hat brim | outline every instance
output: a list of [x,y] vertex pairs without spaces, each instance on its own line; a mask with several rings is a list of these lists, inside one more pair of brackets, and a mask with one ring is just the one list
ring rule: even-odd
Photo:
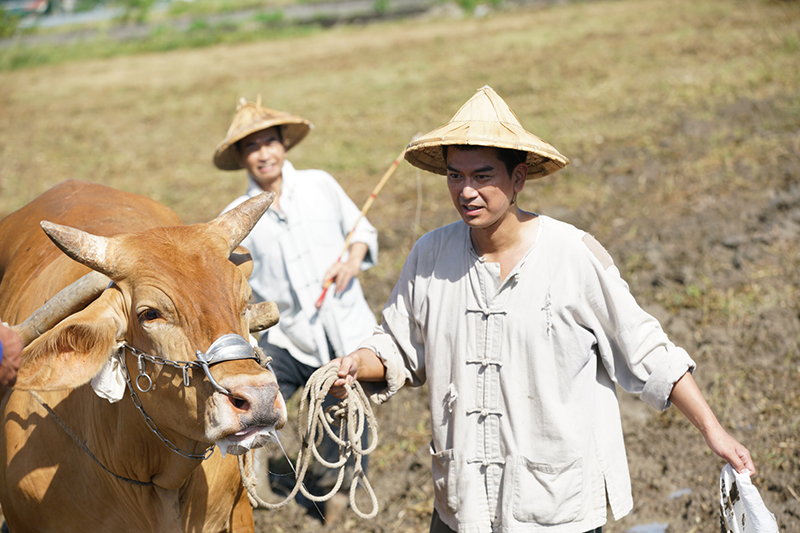
[[237,170],[242,168],[236,143],[242,139],[253,133],[277,126],[281,127],[281,134],[284,145],[287,151],[299,143],[313,127],[309,121],[300,117],[293,116],[289,117],[279,117],[251,122],[234,131],[229,133],[223,141],[216,148],[213,159],[215,166],[222,170]]
[[[563,168],[569,163],[569,159],[558,152],[553,146],[519,126],[507,123],[472,121],[455,121],[447,124],[411,142],[406,149],[405,158],[409,163],[419,168],[441,175],[447,175],[447,169],[441,146],[450,146],[465,145],[493,147],[527,152],[528,179],[537,179],[553,173]],[[499,127],[504,131],[497,131]]]

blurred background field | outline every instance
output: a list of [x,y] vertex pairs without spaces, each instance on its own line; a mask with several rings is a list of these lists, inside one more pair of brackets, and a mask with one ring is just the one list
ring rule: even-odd
[[[557,217],[590,231],[608,248],[637,298],[698,361],[697,379],[723,423],[752,451],[760,473],[755,481],[784,531],[800,531],[800,70],[800,3],[788,0],[604,0],[588,2],[513,4],[441,8],[411,17],[362,25],[242,25],[225,32],[199,27],[170,34],[171,44],[164,46],[166,30],[127,41],[102,36],[63,44],[11,44],[0,48],[0,216],[4,216],[64,179],[83,179],[143,194],[170,205],[187,223],[210,220],[246,187],[243,173],[216,171],[210,156],[226,131],[240,96],[308,117],[317,127],[289,156],[298,168],[323,168],[333,174],[360,206],[390,163],[415,133],[444,124],[480,85],[490,84],[509,104],[525,126],[553,144],[573,161],[564,171],[528,185],[519,199],[522,207]],[[604,529],[619,533],[641,524],[668,524],[669,533],[717,531],[717,479],[722,465],[675,409],[660,414],[622,394],[635,501],[634,514]],[[369,523],[350,516],[331,529],[369,531],[426,531],[431,505],[425,391],[409,390],[379,408],[382,445],[374,455],[372,477],[384,511]],[[422,173],[403,163],[377,200],[369,217],[380,233],[379,265],[361,276],[372,307],[379,312],[416,237],[456,218],[442,178]],[[262,531],[296,531],[314,526],[297,508],[257,515]],[[192,40],[192,33],[224,36]]]

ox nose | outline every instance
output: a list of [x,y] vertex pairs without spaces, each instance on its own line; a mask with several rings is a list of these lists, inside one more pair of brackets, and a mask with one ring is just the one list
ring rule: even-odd
[[228,399],[232,405],[232,409],[243,428],[258,426],[265,426],[280,429],[286,423],[286,408],[282,396],[276,383],[269,383],[264,385],[239,384],[229,388],[231,395]]

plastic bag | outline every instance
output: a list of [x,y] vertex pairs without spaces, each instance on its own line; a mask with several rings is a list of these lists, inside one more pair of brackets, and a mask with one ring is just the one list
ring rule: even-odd
[[726,533],[779,533],[775,517],[766,507],[757,489],[750,481],[750,473],[747,469],[741,473],[737,473],[730,464],[726,464],[721,471],[720,480],[720,510],[721,530]]

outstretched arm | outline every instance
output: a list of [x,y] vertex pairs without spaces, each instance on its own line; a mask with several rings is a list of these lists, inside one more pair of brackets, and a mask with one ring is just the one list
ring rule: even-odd
[[727,432],[718,421],[699,389],[691,373],[687,372],[675,383],[669,399],[701,433],[711,450],[719,456],[726,460],[739,472],[746,469],[753,473],[755,468],[748,450],[731,436]]

